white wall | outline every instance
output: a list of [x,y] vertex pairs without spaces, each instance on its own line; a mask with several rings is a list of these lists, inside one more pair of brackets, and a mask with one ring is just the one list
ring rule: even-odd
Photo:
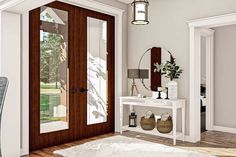
[[[174,0],[149,0],[150,4],[149,15],[150,24],[145,26],[139,26],[131,25],[130,23],[132,16],[131,8],[129,9],[128,44],[128,68],[137,68],[138,63],[139,59],[145,50],[153,46],[163,46],[169,49],[177,59],[177,62],[184,70],[183,74],[179,80],[179,97],[189,99],[189,35],[189,29],[187,23],[188,20],[196,19],[206,17],[231,13],[236,11],[236,6],[235,0]],[[189,133],[189,105],[187,101],[186,125],[187,131],[185,132]],[[138,85],[141,92],[144,92],[144,89]]]
[[21,83],[20,85],[21,77],[21,53],[20,36],[21,32],[20,27],[21,29],[20,15],[4,12],[2,14],[1,25],[2,29],[1,42],[2,46],[1,51],[1,60],[0,62],[1,76],[5,76],[9,78],[9,85],[7,93],[3,112],[2,127],[2,136],[1,146],[2,144],[3,157],[20,157],[20,108],[21,102],[20,93]]
[[214,28],[215,32],[215,47],[214,58],[215,62],[214,69],[215,76],[214,78],[215,80],[214,85],[215,90],[214,95],[215,93],[214,99],[215,97],[214,103],[215,101],[214,114],[214,125],[223,127],[236,128],[236,123],[235,121],[236,117],[235,110],[236,112],[235,99],[235,93],[236,85],[235,81],[236,75],[235,65],[236,53],[236,43],[235,45],[236,37],[236,25],[221,27]]

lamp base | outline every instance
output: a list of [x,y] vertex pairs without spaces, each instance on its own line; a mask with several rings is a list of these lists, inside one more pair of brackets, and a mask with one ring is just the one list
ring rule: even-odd
[[136,89],[137,94],[139,94],[139,92],[135,82],[135,80],[134,78],[132,83],[131,90],[131,94],[129,95],[134,96],[134,92]]

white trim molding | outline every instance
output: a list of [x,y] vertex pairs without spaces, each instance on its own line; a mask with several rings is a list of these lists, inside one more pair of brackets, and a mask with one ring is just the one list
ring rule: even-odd
[[[199,85],[200,87],[201,72],[200,74],[201,62],[200,47],[201,35],[207,34],[206,30],[202,30],[205,29],[209,29],[213,27],[217,27],[229,25],[236,24],[236,13],[232,13],[234,14],[229,14],[200,19],[189,21],[188,21],[190,37],[189,39],[190,49],[190,83],[189,90],[190,100],[189,109],[191,114],[189,114],[190,116],[190,138],[193,142],[197,142],[200,141],[201,137],[200,128],[200,114],[199,110],[200,102],[200,90]],[[212,71],[213,67],[213,63],[212,56],[208,56],[208,59],[210,63],[208,63],[208,74],[209,72],[208,81],[210,91],[214,91],[213,84],[213,73]],[[210,106],[210,112],[212,112],[209,118],[207,119],[211,119],[211,123],[206,124],[214,129],[213,124],[213,113],[212,106]],[[213,97],[212,92],[209,93],[212,93],[208,97],[210,104],[213,104]],[[213,36],[210,37],[212,38],[207,41],[212,43],[209,45],[213,45]],[[211,53],[213,53],[213,48],[212,46],[210,47],[209,48]]]
[[200,70],[201,65],[200,58],[200,29],[196,29],[195,27],[190,27],[190,74],[190,97],[189,104],[190,106],[189,111],[190,123],[190,137],[194,143],[200,141],[200,94],[200,82],[201,84],[200,77],[201,77]]
[[214,33],[215,31],[211,29],[205,28],[201,30],[201,36],[205,37],[206,41],[206,52],[205,56],[206,60],[206,105],[206,128],[207,130],[211,130],[213,129],[214,119]]
[[22,95],[22,101],[21,108],[22,106],[21,113],[21,155],[25,155],[29,153],[29,13],[27,12],[22,14],[22,38],[21,36],[22,43],[22,85],[21,93],[22,91],[21,97]]
[[0,5],[0,10],[7,10],[7,9],[12,7],[24,1],[25,0],[9,0],[5,2],[1,2],[3,3]]
[[134,0],[117,0],[117,1],[127,4],[131,4]]
[[221,126],[214,125],[213,128],[213,130],[218,131],[230,133],[236,134],[236,128],[225,127]]
[[79,0],[81,1],[75,0],[58,0],[69,4],[71,4],[77,6],[83,7],[89,9],[94,10],[105,13],[111,15],[122,15],[124,11],[124,10],[108,5],[100,2],[98,2],[94,0]]
[[228,14],[217,16],[209,17],[200,19],[192,20],[188,21],[189,25],[189,27],[196,27],[207,28],[218,27],[223,26],[236,24],[236,13],[231,13],[233,14]]

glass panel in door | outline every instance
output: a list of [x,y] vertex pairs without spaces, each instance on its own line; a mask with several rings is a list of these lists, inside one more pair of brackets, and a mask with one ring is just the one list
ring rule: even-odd
[[107,82],[108,78],[106,77],[108,76],[107,69],[107,21],[102,20],[89,17],[87,19],[87,52],[87,86],[89,90],[88,89],[87,100],[87,125],[102,123],[107,122],[107,88],[108,90]]
[[68,18],[68,12],[61,10],[43,6],[45,7],[41,7],[40,18],[41,25],[40,26],[40,133],[45,133],[62,130],[68,129],[68,107],[69,103],[68,96],[69,96],[68,91],[69,80],[68,78],[69,74],[68,65]]

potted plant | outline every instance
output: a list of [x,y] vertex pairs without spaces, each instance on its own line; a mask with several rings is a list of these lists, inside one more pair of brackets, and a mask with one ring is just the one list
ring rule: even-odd
[[176,59],[174,57],[172,61],[166,61],[166,62],[161,64],[157,63],[154,64],[155,67],[154,72],[159,72],[167,78],[170,78],[170,82],[167,84],[169,97],[171,99],[177,99],[178,95],[178,85],[176,81],[173,79],[179,79],[179,78],[183,71],[176,63]]

